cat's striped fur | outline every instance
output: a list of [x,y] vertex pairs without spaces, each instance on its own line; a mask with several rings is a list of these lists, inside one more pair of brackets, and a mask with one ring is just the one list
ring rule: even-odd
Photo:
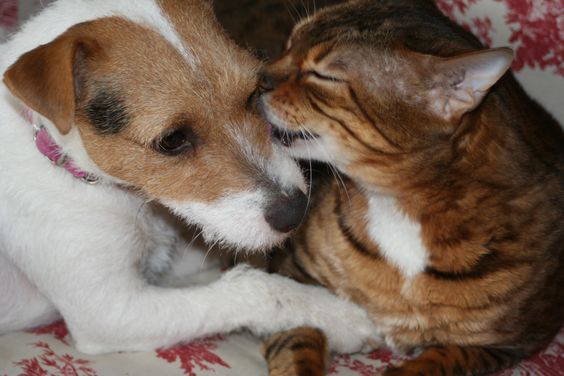
[[[476,38],[444,17],[430,0],[358,0],[324,10],[297,25],[285,54],[268,68],[259,108],[279,132],[281,140],[296,157],[322,160],[336,167],[344,177],[316,188],[307,221],[292,240],[291,249],[282,261],[279,272],[310,283],[318,283],[365,307],[380,330],[385,343],[397,349],[425,348],[420,356],[395,369],[387,370],[386,375],[481,375],[503,368],[538,350],[550,341],[564,322],[564,136],[556,121],[525,94],[510,72],[504,74],[512,59],[507,49],[484,50]],[[292,369],[288,359],[307,359],[292,349],[297,333],[292,331],[275,337],[276,351],[266,351],[270,369]],[[303,347],[313,363],[323,358],[309,347]],[[316,372],[276,373],[287,375],[324,374],[320,366]]]
[[329,353],[326,339],[323,333],[317,329],[305,327],[301,327],[278,333],[268,338],[263,344],[263,353],[269,367],[269,376],[302,375],[324,375],[329,358]]

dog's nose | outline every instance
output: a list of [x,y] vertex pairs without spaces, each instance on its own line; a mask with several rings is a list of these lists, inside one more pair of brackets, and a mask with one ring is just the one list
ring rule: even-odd
[[274,230],[283,233],[289,232],[297,227],[302,221],[305,215],[308,200],[304,193],[299,190],[296,190],[289,195],[283,194],[278,195],[269,205],[266,210],[265,215],[266,220]]

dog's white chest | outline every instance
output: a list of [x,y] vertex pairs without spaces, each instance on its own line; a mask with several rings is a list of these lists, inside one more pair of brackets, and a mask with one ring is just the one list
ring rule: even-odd
[[412,277],[424,270],[427,262],[428,252],[422,242],[421,235],[421,227],[419,223],[414,222],[398,209],[395,199],[385,196],[375,195],[369,198],[369,208],[367,213],[368,229],[368,233],[371,239],[379,245],[381,253],[386,260],[399,268],[402,273],[407,277]]

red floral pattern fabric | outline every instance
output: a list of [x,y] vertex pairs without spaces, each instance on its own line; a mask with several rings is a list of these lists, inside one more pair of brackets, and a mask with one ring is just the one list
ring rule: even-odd
[[[69,343],[69,332],[63,320],[47,326],[30,330],[26,332],[41,337],[42,341],[32,342],[27,345],[42,352],[31,357],[13,361],[13,366],[21,371],[20,376],[53,376],[58,375],[71,376],[97,376],[95,367],[96,357],[88,357],[84,355],[73,356],[66,353],[57,352],[44,340],[46,338],[64,345],[64,349],[72,352],[76,352]],[[220,356],[216,352],[220,344],[226,340],[225,336],[217,335],[212,337],[200,339],[188,344],[181,344],[165,349],[156,350],[154,356],[154,363],[165,362],[176,365],[180,375],[197,376],[202,371],[214,371],[216,365],[229,369],[230,365]]]
[[74,357],[68,354],[58,354],[51,349],[50,345],[44,342],[37,342],[32,345],[36,348],[41,350],[41,354],[36,357],[28,359],[23,359],[14,363],[14,366],[21,368],[22,372],[21,376],[49,376],[53,375],[76,376],[97,376],[96,371],[90,367],[91,361]]
[[[518,366],[496,373],[495,376],[560,376],[564,375],[564,327],[552,343],[543,351],[536,355],[521,362]],[[409,358],[409,357],[393,353],[386,349],[379,349],[367,355],[337,355],[330,370],[330,375],[348,375],[371,376],[378,375],[388,366],[394,366]],[[354,373],[348,373],[345,371],[354,371]]]
[[[26,332],[0,337],[0,375],[11,376],[76,376],[121,375],[134,374],[140,376],[157,374],[198,376],[203,375],[247,375],[252,376],[266,374],[266,367],[258,351],[258,340],[246,335],[246,342],[239,342],[236,336],[227,336],[219,335],[176,346],[147,353],[132,354],[115,354],[99,356],[90,356],[78,353],[70,344],[70,339],[64,322],[60,321],[53,324]],[[368,354],[335,355],[328,375],[345,376],[371,376],[378,375],[389,366],[397,365],[410,357],[381,348]],[[524,361],[516,367],[500,372],[495,376],[556,376],[564,375],[564,328],[553,342],[542,352]],[[3,356],[2,349],[9,348],[10,338],[24,337],[24,345],[17,350],[30,353],[26,356],[9,359]],[[143,368],[136,368],[141,358],[143,364]]]
[[489,46],[493,45],[492,36],[496,31],[493,26],[492,19],[488,16],[479,17],[470,15],[470,10],[474,7],[484,8],[484,3],[499,3],[505,5],[505,24],[509,27],[510,33],[507,43],[515,49],[515,61],[513,65],[513,71],[518,72],[526,66],[533,69],[551,69],[560,76],[564,76],[564,1],[560,0],[436,0],[443,12],[479,37],[483,43]]
[[[208,375],[229,376],[266,374],[266,367],[258,350],[258,340],[247,335],[216,336],[148,353],[87,356],[75,350],[65,324],[61,321],[27,332],[11,333],[0,337],[0,376],[45,376],[148,375]],[[477,35],[484,44],[490,46],[511,46],[515,51],[514,71],[525,87],[564,123],[564,110],[561,102],[564,90],[564,0],[436,0],[440,7],[448,16]],[[335,355],[330,371],[330,375],[347,376],[360,376],[377,375],[389,365],[397,365],[407,357],[395,354],[386,349],[380,349],[364,355]],[[541,353],[521,363],[518,367],[500,372],[497,376],[556,376],[564,375],[564,328],[551,344]],[[50,0],[0,0],[0,40],[13,30],[19,20]]]
[[66,339],[69,334],[69,332],[64,322],[62,320],[46,326],[29,330],[29,333],[37,334],[38,335],[49,334],[66,345],[69,345]]
[[18,0],[0,0],[0,28],[13,28],[17,24],[18,18]]
[[164,359],[170,363],[176,362],[178,359],[181,368],[187,376],[197,376],[196,367],[201,371],[208,371],[212,370],[211,365],[219,365],[226,368],[231,368],[223,359],[214,352],[218,347],[218,341],[225,341],[225,337],[218,335],[218,336],[202,339],[187,345],[178,345],[168,349],[157,350],[157,357]]

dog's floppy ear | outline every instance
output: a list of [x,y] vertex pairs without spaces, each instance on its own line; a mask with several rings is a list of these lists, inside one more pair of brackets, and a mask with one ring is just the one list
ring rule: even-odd
[[93,39],[88,37],[82,38],[72,29],[52,42],[41,46],[21,56],[4,74],[4,82],[11,92],[28,106],[53,122],[62,134],[68,134],[74,122],[77,96],[79,98],[86,67],[86,61],[93,52],[100,49],[98,43]]

